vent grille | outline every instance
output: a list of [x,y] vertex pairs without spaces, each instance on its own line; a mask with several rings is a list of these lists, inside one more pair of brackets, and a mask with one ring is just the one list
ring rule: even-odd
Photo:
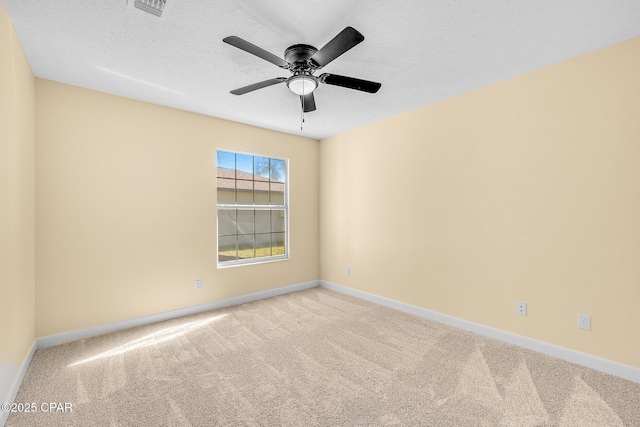
[[135,7],[145,11],[153,14],[159,17],[161,16],[165,6],[167,0],[135,0]]

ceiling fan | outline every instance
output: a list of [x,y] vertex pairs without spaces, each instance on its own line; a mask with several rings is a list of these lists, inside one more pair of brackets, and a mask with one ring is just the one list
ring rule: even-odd
[[325,73],[315,77],[313,73],[325,66],[344,53],[363,41],[365,37],[352,27],[347,27],[319,50],[313,46],[305,44],[296,44],[289,47],[285,50],[283,59],[263,49],[236,36],[224,37],[224,42],[268,61],[281,68],[289,70],[293,75],[289,77],[278,77],[249,85],[230,91],[235,95],[241,95],[276,84],[284,82],[290,90],[300,97],[303,111],[307,112],[316,111],[316,106],[313,92],[321,83],[343,87],[375,94],[381,87],[380,83],[340,75]]

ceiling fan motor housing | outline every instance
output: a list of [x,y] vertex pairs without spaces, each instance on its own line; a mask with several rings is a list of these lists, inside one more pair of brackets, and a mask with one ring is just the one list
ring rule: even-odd
[[298,44],[290,46],[286,49],[284,54],[285,60],[292,64],[301,65],[307,65],[307,61],[317,52],[316,48],[310,45],[302,44]]

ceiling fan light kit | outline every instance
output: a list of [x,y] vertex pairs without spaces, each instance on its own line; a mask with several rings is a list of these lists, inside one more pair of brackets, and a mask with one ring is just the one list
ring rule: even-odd
[[293,76],[286,80],[286,84],[291,91],[297,95],[303,96],[312,93],[316,89],[318,85],[317,80],[314,76],[301,74]]
[[315,101],[313,92],[317,89],[320,83],[348,88],[369,93],[376,93],[381,87],[380,83],[349,77],[326,73],[317,77],[312,74],[325,66],[364,40],[364,36],[352,27],[347,27],[319,50],[310,45],[302,44],[292,45],[285,50],[283,59],[271,53],[236,36],[224,37],[224,42],[261,58],[281,68],[289,70],[292,74],[290,78],[278,77],[236,89],[230,92],[235,95],[241,95],[276,84],[284,82],[291,91],[300,97],[302,112],[316,111]]

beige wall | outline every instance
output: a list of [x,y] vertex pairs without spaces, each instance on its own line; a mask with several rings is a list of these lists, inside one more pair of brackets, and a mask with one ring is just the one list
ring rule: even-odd
[[[640,350],[638,346],[640,279],[640,38],[635,39],[352,131],[320,141],[320,185],[321,279],[640,368]],[[577,329],[577,313],[592,315],[592,330],[587,332]],[[529,315],[525,317],[515,315],[515,300],[528,301]],[[344,274],[347,266],[353,268],[351,277]]]
[[4,402],[28,353],[34,344],[34,180],[34,79],[4,5],[0,0],[0,328],[0,402]]
[[[317,279],[319,275],[318,232],[318,145],[317,141],[145,103],[36,78],[36,185],[37,265],[36,336],[44,336],[113,322]],[[216,149],[225,149],[288,158],[290,170],[290,260],[223,269],[216,269]],[[203,289],[196,292],[193,281],[203,279]]]

